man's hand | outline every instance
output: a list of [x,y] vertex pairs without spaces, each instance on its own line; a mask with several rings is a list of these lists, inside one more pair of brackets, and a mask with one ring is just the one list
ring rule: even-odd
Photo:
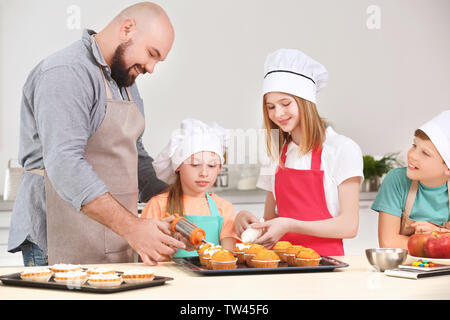
[[[182,243],[187,247],[183,249],[187,251],[192,251],[198,249],[199,246],[196,246],[190,242],[190,240],[178,232],[172,232],[172,237],[182,242]],[[165,221],[169,223],[169,224],[175,219],[175,215],[171,215],[167,217],[162,220]]]
[[156,265],[158,261],[164,261],[176,252],[176,248],[185,249],[186,246],[181,242],[171,237],[170,222],[154,219],[140,219],[121,205],[110,193],[105,194],[88,203],[82,207],[82,212],[91,218],[104,225],[124,238],[129,244],[141,257],[144,263],[151,265]]
[[143,262],[149,265],[155,265],[159,262],[166,261],[177,251],[177,248],[185,249],[185,244],[171,236],[170,225],[168,222],[156,219],[138,219],[133,232],[124,235],[124,237],[130,245],[140,256]]

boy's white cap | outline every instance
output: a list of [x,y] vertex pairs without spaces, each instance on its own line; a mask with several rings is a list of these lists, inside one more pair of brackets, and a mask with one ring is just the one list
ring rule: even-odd
[[280,49],[267,56],[264,67],[264,75],[263,94],[270,92],[282,92],[291,94],[316,103],[316,95],[319,90],[327,85],[328,77],[328,73],[325,67],[302,52],[295,49]]
[[224,155],[229,142],[229,132],[215,123],[208,125],[199,120],[193,119],[186,119],[181,122],[180,128],[174,131],[170,140],[166,147],[158,154],[153,163],[156,174],[159,179],[169,184],[174,182],[176,177],[175,171],[183,162],[193,154],[203,151],[210,151],[219,155],[222,165],[224,161]]
[[420,127],[419,129],[425,132],[432,142],[440,154],[449,169],[450,167],[450,110],[445,110],[437,116]]

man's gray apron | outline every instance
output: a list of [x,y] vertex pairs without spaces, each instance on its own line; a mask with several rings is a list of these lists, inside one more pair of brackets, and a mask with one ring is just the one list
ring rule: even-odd
[[[105,117],[97,131],[89,138],[84,154],[84,158],[92,167],[94,171],[105,184],[112,196],[125,208],[137,216],[138,188],[138,157],[136,145],[137,140],[144,130],[145,121],[127,90],[130,101],[114,100],[101,68],[100,68],[105,84],[107,99]],[[60,197],[53,187],[47,175],[45,174],[47,225],[48,264],[62,263],[85,264],[133,262],[133,251],[126,241],[108,228],[75,209],[71,204]]]

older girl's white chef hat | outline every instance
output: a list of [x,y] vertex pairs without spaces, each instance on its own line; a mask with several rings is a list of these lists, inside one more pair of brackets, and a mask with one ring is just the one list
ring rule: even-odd
[[450,110],[445,110],[437,116],[432,119],[424,124],[419,129],[425,132],[432,142],[440,154],[449,169],[450,167]]
[[180,128],[174,131],[170,140],[166,147],[158,154],[153,163],[156,174],[159,179],[169,184],[174,182],[176,177],[175,171],[183,162],[193,154],[203,151],[210,151],[219,155],[222,165],[224,161],[224,155],[229,142],[229,132],[215,123],[208,125],[199,120],[193,119],[186,119],[181,122]]
[[325,67],[302,52],[294,49],[280,49],[267,56],[264,67],[264,75],[263,94],[270,92],[282,92],[291,94],[316,103],[316,95],[319,90],[327,85],[328,77],[328,73]]

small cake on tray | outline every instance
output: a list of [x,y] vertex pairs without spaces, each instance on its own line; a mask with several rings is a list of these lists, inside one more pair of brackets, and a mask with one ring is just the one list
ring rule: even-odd
[[203,254],[200,258],[200,262],[201,264],[209,269],[211,269],[210,261],[214,253],[218,252],[218,251],[222,250],[222,247],[220,246],[211,246],[205,250]]
[[238,263],[244,264],[245,262],[245,258],[244,256],[246,251],[250,248],[252,244],[250,243],[236,243],[235,247],[235,251],[234,253],[238,260]]
[[256,253],[251,262],[252,267],[259,268],[274,268],[278,267],[280,260],[278,254],[271,250],[263,249],[265,250],[260,250]]
[[223,249],[218,251],[213,254],[210,261],[211,269],[215,270],[219,270],[236,269],[237,265],[236,264],[237,258],[230,252],[227,250]]
[[263,246],[258,244],[252,244],[250,248],[249,247],[244,255],[245,261],[245,262],[248,266],[252,266],[251,263],[252,258],[253,258],[258,251],[267,249]]
[[99,287],[104,288],[117,287],[121,285],[123,280],[121,276],[114,273],[115,274],[107,273],[108,274],[96,273],[98,274],[93,274],[89,276],[88,281],[89,285],[93,286],[94,287]]
[[82,269],[80,265],[68,264],[55,264],[50,267],[50,268],[53,273],[62,273],[72,271],[78,271],[82,270]]
[[277,253],[281,260],[281,261],[286,262],[285,252],[292,244],[288,241],[278,241],[274,246],[272,249],[273,251]]
[[318,266],[320,263],[321,257],[316,251],[311,248],[304,248],[297,253],[296,258],[296,265],[299,266]]
[[138,269],[133,269],[127,270],[123,272],[122,277],[125,282],[129,284],[136,284],[144,282],[152,281],[154,278],[154,272],[152,269],[148,268],[136,268]]
[[89,268],[87,271],[88,276],[95,275],[104,274],[102,275],[111,274],[113,275],[116,274],[116,270],[112,269],[114,268],[100,267],[91,267],[93,268]]
[[29,268],[19,273],[22,280],[32,281],[37,282],[48,282],[52,275],[52,271],[48,268],[42,267],[38,267],[34,268]]
[[300,250],[306,248],[300,245],[293,245],[286,249],[284,256],[285,254],[286,262],[287,262],[289,266],[295,266],[296,264],[296,260],[295,262],[296,256]]
[[85,271],[79,270],[75,270],[77,271],[69,271],[65,272],[55,273],[53,278],[55,282],[75,286],[80,286],[84,284],[87,280],[87,274]]

